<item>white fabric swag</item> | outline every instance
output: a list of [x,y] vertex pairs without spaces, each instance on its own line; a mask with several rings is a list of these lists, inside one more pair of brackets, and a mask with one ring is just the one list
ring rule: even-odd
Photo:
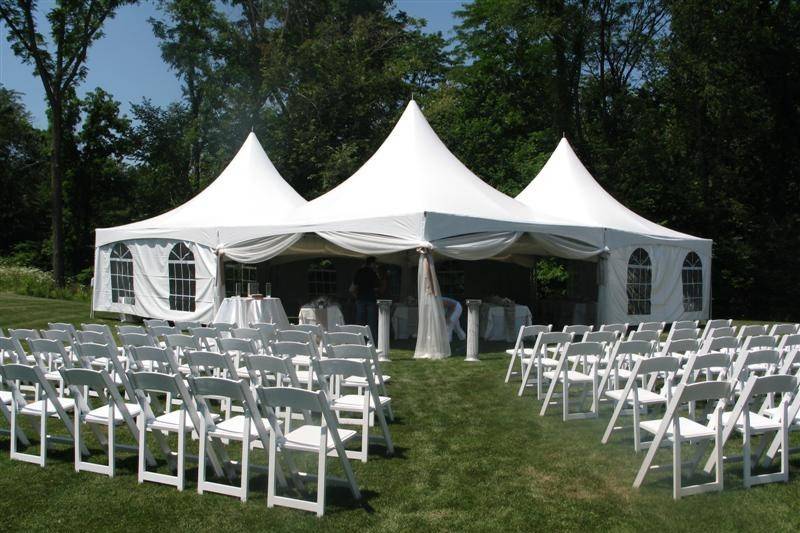
[[427,250],[420,250],[418,267],[418,323],[417,340],[414,358],[442,359],[451,356],[450,346],[448,340],[444,310],[440,299],[441,294],[437,278],[433,259]]

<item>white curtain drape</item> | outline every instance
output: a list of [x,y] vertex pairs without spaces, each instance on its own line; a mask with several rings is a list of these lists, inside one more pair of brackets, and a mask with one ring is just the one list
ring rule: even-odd
[[454,259],[469,260],[479,260],[491,258],[501,253],[517,241],[523,233],[519,232],[483,232],[458,236],[437,240],[432,243],[434,249],[438,253]]
[[437,278],[433,259],[429,251],[425,249],[420,249],[418,273],[418,325],[417,340],[414,358],[442,359],[451,356],[447,333],[443,307],[440,300],[441,295]]
[[240,263],[258,263],[269,259],[280,254],[292,246],[302,238],[302,234],[285,234],[260,238],[222,246],[219,251],[225,257]]

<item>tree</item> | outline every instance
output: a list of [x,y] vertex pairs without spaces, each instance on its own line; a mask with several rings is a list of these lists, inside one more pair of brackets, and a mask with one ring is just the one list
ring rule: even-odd
[[33,65],[35,73],[41,80],[49,107],[51,136],[50,143],[50,172],[52,240],[53,251],[52,256],[53,275],[57,285],[64,286],[64,246],[62,185],[64,176],[63,159],[63,118],[65,99],[85,77],[87,72],[85,64],[89,47],[102,36],[102,28],[106,20],[114,16],[115,11],[122,5],[134,2],[130,0],[58,0],[53,8],[47,14],[52,42],[48,44],[40,32],[36,18],[37,5],[34,0],[0,0],[0,16],[9,29],[8,39],[15,54],[25,62]]
[[47,184],[44,178],[47,161],[45,135],[31,124],[29,115],[21,102],[18,94],[0,85],[0,185],[7,208],[0,210],[0,254],[7,255],[16,254],[25,256],[20,258],[41,267],[41,246],[37,243],[47,231],[46,219],[47,207],[46,200]]

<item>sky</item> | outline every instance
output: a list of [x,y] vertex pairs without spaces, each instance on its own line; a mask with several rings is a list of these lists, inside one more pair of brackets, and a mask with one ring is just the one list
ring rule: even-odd
[[[149,98],[155,105],[165,105],[181,98],[179,81],[161,58],[158,43],[152,32],[148,19],[160,15],[152,1],[145,0],[139,4],[119,9],[115,18],[107,22],[104,28],[104,37],[90,48],[87,63],[89,71],[87,77],[78,89],[78,94],[82,95],[100,86],[122,103],[122,108],[125,113],[129,112],[131,102],[139,102],[144,98]],[[7,40],[8,31],[4,24],[0,22],[0,84],[21,94],[21,98],[37,127],[46,127],[46,104],[41,81],[33,75],[32,66],[23,63],[14,55]],[[456,22],[453,12],[459,9],[464,0],[394,0],[397,8],[416,18],[426,18],[428,32],[442,32],[445,38],[453,37],[453,26]],[[53,1],[41,1],[40,6],[40,19],[47,11]]]

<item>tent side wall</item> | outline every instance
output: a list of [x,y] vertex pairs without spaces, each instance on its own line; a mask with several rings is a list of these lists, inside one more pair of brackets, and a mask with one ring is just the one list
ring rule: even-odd
[[[133,271],[133,287],[134,303],[113,302],[114,293],[112,289],[111,260],[111,253],[115,243],[110,243],[95,248],[95,275],[92,307],[96,311],[118,312],[142,317],[172,320],[188,320],[206,322],[212,322],[218,297],[217,279],[218,275],[218,264],[216,254],[210,247],[190,242],[162,239],[139,239],[121,242],[129,249]],[[170,284],[169,263],[170,253],[175,245],[183,242],[194,255],[194,296],[195,306],[194,311],[182,311],[171,309],[170,302]],[[190,292],[191,283],[183,282],[182,290]]]
[[[687,242],[673,245],[661,244],[644,244],[624,246],[612,249],[601,264],[597,323],[636,323],[649,321],[706,320],[710,315],[711,279],[711,242],[699,240],[695,243]],[[640,248],[647,252],[651,263],[651,277],[650,314],[633,315],[628,313],[628,274],[629,262],[634,251]],[[702,265],[702,306],[700,310],[685,310],[684,303],[683,268],[685,259],[690,252],[696,253],[700,258]]]

